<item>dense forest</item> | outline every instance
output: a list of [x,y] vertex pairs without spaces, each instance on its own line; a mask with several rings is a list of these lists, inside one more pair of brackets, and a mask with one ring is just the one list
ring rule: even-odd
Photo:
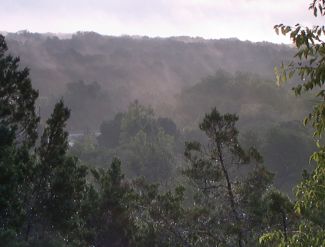
[[[325,127],[324,106],[324,43],[321,39],[325,33],[325,27],[280,26],[275,26],[276,32],[291,36],[293,46],[245,42],[233,39],[223,40],[208,40],[185,37],[162,38],[102,36],[91,32],[74,34],[69,37],[23,32],[0,35],[0,246],[11,247],[85,247],[203,246],[238,247],[250,246],[305,247],[325,245],[325,149],[322,137]],[[314,0],[310,6],[315,15],[325,15],[325,0]],[[273,67],[282,63],[287,64],[276,68],[274,76]]]
[[[300,178],[303,169],[307,169],[306,164],[314,146],[309,130],[302,127],[300,122],[313,104],[312,98],[307,95],[301,98],[295,97],[291,89],[295,82],[291,82],[279,88],[275,86],[273,67],[283,61],[289,60],[294,54],[294,49],[288,46],[269,43],[255,43],[233,39],[213,40],[186,37],[162,38],[104,36],[90,32],[79,33],[60,39],[54,35],[23,32],[7,33],[6,38],[10,52],[21,57],[21,64],[30,68],[33,85],[40,93],[36,105],[42,120],[48,118],[56,102],[63,97],[65,104],[72,112],[67,124],[73,142],[80,141],[72,150],[85,162],[101,166],[111,161],[113,153],[123,160],[124,172],[129,175],[138,175],[145,176],[151,170],[133,171],[130,163],[139,163],[149,164],[158,159],[158,168],[164,161],[156,157],[156,149],[145,162],[138,157],[139,151],[134,143],[132,148],[129,138],[141,138],[135,133],[122,140],[119,132],[123,132],[120,119],[133,114],[135,101],[143,112],[145,121],[151,122],[154,133],[161,126],[161,119],[165,119],[175,130],[168,132],[167,144],[159,144],[160,140],[155,144],[171,156],[167,166],[176,173],[182,161],[185,141],[193,138],[205,142],[205,136],[201,134],[198,126],[205,113],[214,107],[223,113],[231,112],[239,116],[238,126],[242,142],[255,146],[259,149],[269,170],[276,174],[275,183],[282,190],[292,195],[292,187]],[[85,138],[88,146],[92,146],[93,150],[80,150]],[[287,151],[288,146],[300,152],[298,156]],[[105,139],[111,142],[116,145],[105,145]],[[140,131],[142,127],[138,126],[134,132]]]
[[[209,40],[190,38],[185,37],[181,38],[111,37],[89,32],[82,32],[74,34],[69,38],[61,39],[51,36],[23,31],[16,33],[7,33],[6,38],[9,49],[12,54],[20,57],[22,65],[30,68],[33,85],[40,93],[41,113],[48,117],[55,102],[63,96],[67,104],[73,112],[69,124],[70,130],[84,131],[86,129],[97,130],[102,121],[112,119],[116,113],[126,110],[130,102],[138,99],[142,104],[152,106],[158,114],[175,117],[180,114],[174,106],[184,103],[178,101],[178,95],[185,90],[198,84],[204,78],[215,75],[219,70],[231,73],[241,72],[261,75],[263,79],[274,80],[273,67],[293,56],[294,50],[288,46],[269,43],[261,43],[243,42],[235,39]],[[88,119],[80,118],[85,114],[90,115]],[[210,106],[204,105],[203,112]]]

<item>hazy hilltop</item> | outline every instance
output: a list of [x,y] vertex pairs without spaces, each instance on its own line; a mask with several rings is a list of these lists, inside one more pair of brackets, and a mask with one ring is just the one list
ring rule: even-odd
[[109,101],[110,109],[104,115],[108,117],[120,110],[124,110],[131,101],[137,99],[144,104],[150,104],[157,110],[168,115],[171,106],[175,105],[176,97],[182,90],[193,86],[209,75],[214,75],[219,69],[234,73],[239,71],[259,74],[268,79],[274,79],[273,67],[292,56],[293,52],[288,46],[264,42],[260,43],[245,42],[235,39],[208,40],[186,37],[158,38],[124,36],[120,37],[104,36],[91,32],[82,32],[71,35],[42,34],[25,32],[7,33],[6,37],[10,52],[20,56],[23,65],[28,66],[31,70],[31,75],[34,86],[39,90],[43,104],[50,102],[52,98],[59,97],[66,92],[68,83],[75,82],[82,80],[88,83],[97,81],[101,90],[105,91],[106,97]]
[[[0,10],[1,29],[0,34],[0,247],[81,247],[85,246],[108,247],[170,247],[174,246],[195,247],[218,246],[228,247],[287,246],[325,246],[325,51],[325,27],[322,23],[325,17],[325,0],[314,0],[285,3],[279,0],[240,0],[233,4],[228,0],[185,1],[181,0],[147,1],[108,1],[102,0],[86,1],[70,0],[66,1],[3,1]],[[21,27],[44,33],[34,33],[24,30],[12,33]]]

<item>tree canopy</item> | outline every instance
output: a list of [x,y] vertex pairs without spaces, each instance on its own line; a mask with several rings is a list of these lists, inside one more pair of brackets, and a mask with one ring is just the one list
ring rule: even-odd
[[[295,204],[295,211],[301,218],[300,222],[296,229],[287,236],[277,231],[266,234],[261,239],[261,243],[268,243],[272,242],[277,246],[321,246],[325,244],[325,233],[324,229],[325,223],[325,195],[324,191],[325,181],[325,160],[324,152],[325,148],[322,141],[322,137],[325,127],[325,116],[324,112],[325,102],[325,95],[322,87],[325,81],[325,73],[324,68],[325,62],[324,55],[325,43],[323,39],[325,32],[324,26],[304,27],[298,24],[293,27],[281,24],[275,26],[276,33],[280,30],[284,35],[289,34],[297,50],[295,57],[287,66],[283,65],[277,71],[277,76],[278,82],[283,82],[297,74],[301,80],[300,84],[294,88],[295,94],[300,95],[304,92],[315,91],[317,100],[311,112],[304,120],[305,124],[311,123],[314,129],[314,135],[318,149],[311,157],[311,160],[315,161],[316,166],[310,174],[305,174],[303,179],[296,188],[296,194],[297,200]],[[324,17],[324,11],[325,1],[321,0],[313,0],[309,8],[313,13],[315,17],[319,14]]]

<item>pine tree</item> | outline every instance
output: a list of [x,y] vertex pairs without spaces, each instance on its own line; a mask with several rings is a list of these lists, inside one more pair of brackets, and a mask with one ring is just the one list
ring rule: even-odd
[[4,37],[0,34],[0,125],[10,129],[10,131],[14,131],[17,142],[26,144],[31,147],[35,142],[37,138],[37,127],[39,119],[35,111],[35,102],[38,96],[38,92],[32,88],[31,80],[29,78],[29,71],[27,68],[21,69],[19,67],[20,58],[5,54],[8,49]]
[[[249,245],[249,236],[253,235],[252,230],[249,226],[251,221],[258,216],[256,209],[257,207],[252,208],[249,202],[253,199],[248,194],[257,194],[262,195],[270,185],[273,176],[264,168],[260,165],[262,158],[254,148],[249,148],[246,152],[240,145],[238,139],[238,131],[235,126],[238,119],[237,115],[229,114],[222,115],[214,107],[210,113],[206,114],[202,122],[199,126],[201,130],[205,132],[208,138],[208,145],[203,145],[197,142],[190,142],[186,144],[185,156],[189,162],[189,166],[184,172],[187,177],[194,183],[199,192],[194,200],[196,204],[194,208],[197,216],[197,227],[199,232],[204,232],[202,242],[209,245],[236,246],[240,247]],[[249,164],[254,165],[251,173],[246,179],[242,174],[248,173],[243,166]],[[257,241],[256,235],[252,242]],[[256,204],[262,203],[255,200]]]

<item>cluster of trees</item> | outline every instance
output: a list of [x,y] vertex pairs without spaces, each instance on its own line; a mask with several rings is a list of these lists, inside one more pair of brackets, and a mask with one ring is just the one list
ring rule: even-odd
[[[293,27],[281,25],[274,27],[285,34],[289,33],[298,48],[297,60],[278,70],[278,79],[284,81],[298,73],[303,82],[294,88],[297,95],[320,87],[317,96],[319,100],[305,120],[313,126],[318,150],[311,157],[315,165],[310,172],[304,171],[303,179],[297,186],[294,201],[276,189],[273,183],[274,176],[263,164],[263,159],[256,148],[258,141],[254,133],[246,133],[240,137],[237,127],[238,117],[233,114],[222,114],[214,108],[202,118],[198,127],[205,137],[195,141],[186,142],[184,152],[185,163],[179,166],[179,180],[163,188],[162,183],[172,176],[177,162],[175,153],[180,153],[179,143],[184,140],[174,122],[167,118],[156,117],[152,109],[135,102],[130,105],[127,112],[118,113],[113,120],[101,124],[101,133],[98,137],[87,135],[69,151],[68,133],[65,129],[70,112],[65,106],[62,100],[55,104],[52,114],[43,126],[35,108],[38,94],[32,87],[28,69],[20,69],[20,59],[7,54],[7,47],[4,37],[0,36],[0,245],[12,247],[47,246],[95,246],[99,247],[112,246],[223,246],[299,246],[323,246],[325,242],[325,195],[324,191],[325,177],[325,149],[322,138],[325,127],[324,104],[324,43],[321,39],[325,32],[325,27],[304,28],[299,25]],[[282,144],[291,146],[303,136],[295,134],[296,127],[293,122],[281,124],[266,135],[273,140],[287,136]],[[314,0],[310,7],[316,14],[325,15],[325,0]],[[287,158],[285,152],[271,157],[278,163]],[[102,159],[101,151],[110,159]],[[118,159],[113,156],[121,156],[122,162]],[[81,160],[72,155],[78,154]],[[111,164],[105,167],[102,162]],[[151,184],[158,180],[160,184]],[[125,178],[123,170],[128,174]]]
[[186,129],[195,132],[197,125],[204,115],[205,110],[217,106],[218,110],[222,112],[234,112],[240,116],[240,121],[237,123],[241,133],[240,138],[243,143],[254,146],[259,149],[264,159],[267,167],[276,174],[275,181],[276,185],[284,191],[291,193],[292,187],[300,179],[303,169],[306,169],[310,154],[316,149],[313,141],[311,128],[304,128],[301,124],[301,119],[307,115],[313,101],[310,95],[305,95],[300,98],[296,98],[289,85],[280,88],[275,86],[273,81],[260,76],[249,73],[241,73],[231,74],[224,71],[219,71],[213,76],[209,76],[196,85],[185,90],[179,95],[173,117],[179,126],[186,126]]
[[38,113],[42,119],[46,119],[51,115],[53,107],[59,99],[64,99],[65,105],[73,112],[67,122],[67,129],[73,133],[94,132],[98,130],[98,127],[101,123],[103,119],[98,116],[105,114],[105,118],[111,118],[116,110],[117,109],[112,109],[111,96],[106,90],[104,90],[101,84],[95,81],[91,82],[86,82],[80,79],[79,81],[67,83],[65,92],[59,95],[53,95],[49,98],[41,94],[36,103],[38,109]]
[[[98,130],[99,126],[102,121],[111,119],[115,113],[126,110],[130,102],[137,99],[143,104],[152,106],[158,114],[171,117],[179,124],[178,116],[184,116],[192,122],[196,120],[195,128],[199,120],[196,115],[192,119],[191,108],[186,108],[185,111],[180,107],[172,111],[177,103],[179,94],[186,89],[195,85],[208,75],[212,75],[219,69],[232,73],[239,71],[246,73],[256,73],[268,79],[272,80],[274,76],[271,68],[294,54],[294,50],[287,46],[268,43],[253,43],[248,41],[244,42],[235,39],[211,40],[188,38],[156,38],[134,37],[117,37],[103,36],[92,32],[77,33],[68,38],[61,39],[43,34],[22,32],[5,34],[10,52],[20,56],[22,64],[30,68],[34,87],[39,90],[41,103],[41,114],[47,118],[53,106],[52,102],[56,102],[61,97],[70,97],[71,92],[77,96],[71,100],[76,102],[79,108],[75,109],[75,103],[65,100],[66,104],[72,111],[68,126],[69,130],[76,131],[85,126],[92,130]],[[104,112],[97,104],[104,105],[107,101],[102,103],[98,100],[88,101],[89,108],[83,102],[84,92],[76,90],[71,91],[69,83],[83,80],[86,84],[96,81],[109,100],[109,105]],[[79,110],[92,117],[83,118],[82,124],[78,120]],[[215,105],[201,104],[200,113],[201,114]],[[220,109],[218,104],[218,109],[223,112],[234,112],[241,115],[238,109],[227,111]],[[273,90],[275,94],[282,96],[281,90]],[[273,89],[273,81],[269,81],[269,86]],[[254,90],[255,85],[251,85],[248,90]],[[222,99],[230,98],[234,96],[230,94]],[[189,122],[185,120],[181,122],[186,126]],[[273,102],[271,97],[267,97],[268,102]],[[287,109],[286,105],[282,105],[283,109]],[[250,103],[255,101],[253,96]],[[184,101],[182,107],[187,105]]]
[[[200,132],[198,125],[207,110],[215,106],[221,112],[231,112],[241,116],[238,125],[241,134],[240,138],[243,143],[256,146],[264,158],[267,168],[276,174],[274,182],[281,190],[292,194],[291,188],[299,179],[314,145],[309,130],[302,128],[297,124],[307,113],[313,102],[311,96],[295,97],[291,89],[292,84],[288,84],[281,88],[274,87],[272,67],[294,54],[294,50],[288,46],[265,43],[243,42],[235,39],[215,40],[207,40],[182,37],[176,38],[114,37],[102,36],[95,33],[77,33],[66,39],[59,39],[53,36],[23,32],[15,34],[7,34],[6,39],[12,52],[21,56],[21,62],[31,68],[32,84],[41,92],[37,102],[42,119],[47,119],[51,114],[54,105],[61,97],[72,113],[67,123],[67,128],[71,134],[102,132],[101,140],[119,143],[114,147],[102,145],[95,136],[88,135],[83,144],[86,150],[73,152],[84,161],[98,167],[107,166],[115,155],[120,157],[126,177],[141,175],[154,182],[154,173],[159,174],[158,169],[166,171],[163,177],[158,176],[160,183],[168,174],[179,175],[185,140],[197,139],[204,143],[206,139]],[[168,117],[177,124],[179,135],[175,137],[161,133],[160,137],[148,138],[148,133],[142,132],[132,137],[129,141],[120,139],[118,130],[116,135],[104,134],[105,130],[98,131],[103,122],[107,123],[111,121],[118,125],[115,115],[124,114],[129,111],[128,104],[138,98],[143,105],[152,105],[157,119],[161,116]],[[290,150],[299,150],[299,155],[292,155]],[[147,139],[147,146],[137,145]],[[163,153],[170,157],[165,160],[161,157]]]
[[302,119],[307,113],[310,106],[310,98],[296,98],[290,88],[280,88],[275,86],[273,80],[256,74],[238,72],[234,74],[219,69],[213,76],[205,77],[201,82],[181,92],[176,102],[176,107],[173,118],[182,126],[190,127],[188,123],[197,124],[203,116],[204,110],[217,106],[220,111],[225,112],[236,112],[241,118],[240,125],[241,129],[258,129],[265,129],[279,123],[286,121],[293,121]]
[[[188,187],[176,186],[174,190],[169,189],[161,190],[159,186],[147,183],[144,179],[126,180],[121,171],[121,161],[113,159],[109,169],[88,168],[80,164],[76,158],[68,153],[68,133],[64,130],[70,113],[61,100],[55,106],[53,112],[42,129],[39,124],[40,120],[35,111],[35,102],[39,94],[32,88],[27,69],[19,69],[19,59],[6,54],[6,43],[1,35],[0,63],[1,67],[1,146],[0,167],[1,171],[0,210],[0,240],[6,246],[201,246],[212,245],[231,246],[235,245],[242,246],[256,243],[263,230],[272,227],[279,229],[282,221],[275,222],[277,218],[285,217],[285,231],[291,208],[290,200],[276,191],[267,190],[271,187],[272,176],[260,163],[262,158],[254,148],[245,150],[238,145],[237,116],[229,114],[222,115],[215,109],[203,119],[200,128],[207,136],[209,141],[206,145],[195,142],[186,143],[185,156],[188,164],[182,173],[188,182]],[[140,138],[146,139],[155,152],[165,152],[164,147],[156,147],[159,143],[159,138],[170,138],[178,134],[175,125],[169,119],[155,118],[151,109],[142,107],[136,101],[126,113],[101,126],[119,134],[120,143],[137,146],[131,141]],[[116,143],[108,142],[99,138],[99,142],[111,148],[116,147]],[[274,209],[269,204],[280,205]],[[269,209],[270,214],[262,214]],[[164,176],[162,169],[158,174]],[[163,153],[162,158],[167,159]]]
[[[173,120],[169,118],[157,116],[153,109],[142,105],[135,101],[129,105],[127,111],[117,113],[114,118],[101,124],[99,133],[95,134],[88,132],[80,135],[79,140],[75,141],[70,151],[86,164],[98,167],[104,167],[111,162],[114,155],[122,160],[123,171],[128,178],[143,176],[149,181],[171,185],[181,177],[181,170],[184,166],[183,156],[184,150],[184,144],[186,140],[194,139],[204,143],[208,141],[206,136],[196,127],[184,129],[179,128]],[[274,181],[275,185],[283,191],[292,195],[292,186],[298,182],[304,169],[309,161],[309,156],[315,149],[310,129],[304,128],[299,121],[284,121],[276,124],[271,122],[271,113],[263,122],[256,112],[256,115],[250,115],[249,124],[241,119],[237,124],[242,133],[239,137],[244,146],[255,146],[264,158],[266,167],[276,175]],[[199,96],[203,99],[203,94],[192,94],[192,100]],[[261,120],[252,124],[254,117]],[[202,100],[195,100],[199,105]],[[192,107],[193,112],[199,112]],[[218,110],[223,107],[219,105]]]
[[136,101],[129,105],[127,112],[123,112],[117,113],[113,119],[102,123],[100,129],[100,135],[97,137],[87,134],[72,147],[71,152],[78,157],[85,163],[98,167],[102,167],[111,162],[113,157],[119,157],[123,164],[123,170],[126,174],[128,178],[143,176],[149,181],[154,182],[167,182],[173,178],[176,171],[178,157],[180,153],[178,149],[180,145],[180,134],[175,123],[169,118],[156,117],[153,110],[149,107],[144,107]]

